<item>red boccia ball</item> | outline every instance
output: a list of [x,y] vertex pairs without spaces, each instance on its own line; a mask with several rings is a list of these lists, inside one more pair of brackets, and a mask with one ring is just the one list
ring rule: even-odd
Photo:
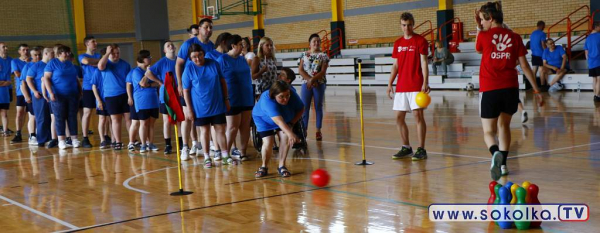
[[322,169],[318,169],[314,171],[313,172],[311,176],[312,182],[315,186],[319,187],[323,187],[329,184],[330,177],[329,173],[326,170]]

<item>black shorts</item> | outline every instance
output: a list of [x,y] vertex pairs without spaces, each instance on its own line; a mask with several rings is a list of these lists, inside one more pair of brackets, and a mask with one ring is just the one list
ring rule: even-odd
[[279,129],[278,127],[277,129],[265,131],[259,132],[258,133],[261,138],[263,138],[277,134],[277,132],[281,131],[280,127]]
[[197,118],[195,119],[194,124],[196,126],[215,125],[222,124],[226,124],[226,117],[224,112],[223,114],[213,115],[215,116]]
[[181,106],[187,106],[184,98],[183,97],[179,97],[179,102]]
[[112,115],[116,115],[126,113],[130,111],[128,103],[128,98],[127,94],[122,94],[122,95],[110,97],[106,97],[105,99],[105,103],[104,107],[108,114]]
[[131,106],[127,105],[129,106],[130,120],[140,120],[137,112],[136,111],[135,107],[135,103]]
[[95,96],[92,90],[83,90],[83,96],[82,96],[80,108],[96,108],[96,101]]
[[243,112],[244,111],[250,111],[252,110],[254,106],[245,106],[241,107],[237,106],[236,107],[232,107],[229,109],[231,110],[226,113],[227,116],[237,115]]
[[26,107],[27,105],[27,103],[24,97],[25,96],[17,96],[17,100],[16,105],[18,107]]
[[1,103],[0,105],[0,109],[5,110],[9,110],[10,103]]
[[29,114],[33,116],[35,115],[33,110],[33,106],[32,101],[31,103],[27,103],[26,110]]
[[498,118],[502,112],[508,114],[512,115],[517,112],[519,100],[519,96],[518,89],[514,88],[508,89],[501,89],[484,92],[480,93],[480,117],[489,119],[494,118]]
[[151,117],[157,119],[159,115],[159,110],[158,108],[154,108],[152,109],[142,109],[140,110],[136,113],[138,120],[146,120]]
[[168,110],[167,112],[166,105],[163,103],[161,103],[159,108],[159,112],[162,114],[167,114],[168,116]]
[[543,61],[542,57],[538,56],[532,55],[532,66],[543,66]]
[[99,110],[97,109],[96,111],[97,115],[102,116],[110,116],[106,110]]
[[594,67],[596,68],[589,69],[589,76],[592,77],[600,77],[600,66],[598,67]]

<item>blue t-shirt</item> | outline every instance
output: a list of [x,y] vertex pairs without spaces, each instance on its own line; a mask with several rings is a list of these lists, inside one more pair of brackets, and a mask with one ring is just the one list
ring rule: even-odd
[[23,93],[21,92],[21,88],[20,88],[23,82],[26,82],[27,72],[28,74],[28,69],[36,63],[30,62],[29,62],[25,64],[21,70],[21,76],[19,77],[15,77],[16,95],[17,96],[23,96]]
[[[42,62],[44,61],[40,61],[36,63],[35,63],[28,68],[26,77],[33,77],[33,81],[35,85],[37,91],[40,92],[42,91],[42,83],[43,85],[42,79],[44,75],[44,71],[47,64],[48,63]],[[34,93],[30,90],[31,96]]]
[[102,75],[102,81],[103,91],[104,97],[113,97],[121,95],[126,93],[126,80],[127,76],[131,69],[130,64],[121,59],[115,63],[111,62],[110,60],[107,62],[105,70],[101,71]]
[[96,70],[92,76],[91,74],[91,78],[90,82],[92,85],[93,86],[91,87],[96,86],[98,93],[99,96],[104,100],[103,81],[103,72],[99,70]]
[[289,101],[287,105],[282,105],[278,103],[275,99],[271,99],[269,96],[270,91],[268,90],[261,94],[260,98],[253,110],[252,115],[257,128],[257,132],[263,132],[265,131],[278,129],[280,127],[271,119],[272,117],[281,116],[287,124],[295,117],[294,116],[304,108],[304,104],[296,92],[290,91],[290,97]]
[[92,90],[91,78],[94,74],[96,70],[98,70],[97,66],[86,65],[81,62],[85,58],[101,59],[101,55],[99,53],[95,53],[92,55],[90,55],[86,53],[79,55],[78,59],[80,64],[83,71],[83,74],[82,79],[83,77],[82,88],[84,90]]
[[206,44],[203,43],[196,37],[187,40],[182,44],[178,53],[177,56],[178,57],[186,61],[186,63],[189,59],[188,55],[189,47],[193,44],[197,44],[201,46],[205,53],[205,56],[210,52],[215,49],[215,47],[212,41],[210,41]]
[[565,51],[562,46],[556,46],[554,51],[552,53],[549,48],[545,49],[543,55],[543,60],[545,60],[549,65],[561,68],[562,64],[562,56],[565,55]]
[[64,95],[76,94],[79,92],[78,88],[77,71],[76,67],[71,62],[67,60],[62,62],[58,59],[53,59],[45,66],[44,72],[51,72],[52,74],[51,79],[53,91],[57,94]]
[[[8,56],[7,55],[6,59],[0,57],[0,81],[10,81],[11,79],[11,64],[12,58]],[[12,85],[10,85],[6,86],[0,87],[0,103],[9,103],[10,99],[9,92],[8,90],[10,89]]]
[[182,82],[183,88],[190,91],[191,100],[195,115],[196,118],[200,118],[213,116],[225,113],[226,111],[226,106],[224,102],[225,98],[224,97],[220,80],[223,76],[218,65],[214,60],[206,59],[204,65],[199,67],[192,62],[187,62],[182,78]]
[[211,59],[216,61],[220,57],[224,54],[216,50],[212,50],[212,51],[205,53],[205,58]]
[[[146,71],[139,67],[136,68],[131,71],[131,78],[133,89],[133,94],[136,112],[145,109],[155,109],[159,108],[159,103],[157,91],[157,87],[150,87],[142,88],[139,83],[145,75]],[[148,84],[154,83],[150,80],[148,80]]]
[[591,33],[587,38],[584,47],[584,49],[588,51],[588,69],[592,69],[595,68],[600,67],[600,33]]
[[217,61],[219,64],[222,73],[227,83],[228,93],[231,107],[246,107],[254,105],[254,95],[252,87],[252,82],[250,68],[247,63],[247,62],[243,56],[239,56],[235,59],[224,53]]
[[546,35],[543,31],[538,29],[538,30],[533,31],[530,37],[530,48],[532,52],[532,55],[541,57],[543,54],[544,48],[543,50],[542,44],[546,39]]
[[[154,74],[160,80],[164,83],[166,73],[171,72],[175,75],[175,71],[176,59],[172,60],[167,58],[168,57],[164,57],[159,60],[159,61],[149,68],[149,69],[153,75]],[[164,103],[164,85],[161,85],[160,89],[159,90],[159,95],[160,103]],[[176,87],[177,87],[177,82],[174,82]]]

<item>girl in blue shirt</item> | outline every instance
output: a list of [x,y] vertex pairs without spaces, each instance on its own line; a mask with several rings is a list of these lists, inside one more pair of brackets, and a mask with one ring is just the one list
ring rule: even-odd
[[68,60],[72,50],[66,46],[60,46],[57,50],[57,55],[58,59],[51,60],[44,69],[44,74],[45,84],[49,99],[52,111],[55,117],[55,126],[59,141],[59,149],[65,149],[69,147],[65,141],[65,120],[68,124],[69,130],[72,141],[74,147],[79,147],[80,143],[77,139],[77,116],[79,100],[81,93],[80,83],[78,81],[77,70],[73,64]]
[[230,102],[231,108],[227,113],[227,147],[222,149],[229,152],[239,129],[241,136],[241,146],[240,144],[241,154],[240,159],[244,160],[246,156],[247,142],[248,144],[250,133],[250,123],[252,115],[252,109],[254,105],[254,95],[252,87],[252,82],[250,68],[245,58],[240,55],[242,51],[242,38],[238,35],[233,35],[227,41],[228,52],[224,54],[217,60],[227,83],[228,95]]
[[140,150],[143,153],[150,150],[154,151],[158,151],[158,148],[153,144],[154,132],[154,121],[158,118],[159,110],[159,102],[157,90],[160,85],[158,83],[150,81],[145,75],[146,71],[150,64],[152,58],[148,50],[141,50],[138,55],[137,61],[139,66],[133,70],[131,75],[133,90],[133,95],[135,107],[140,123],[139,130],[139,136],[142,143]]
[[[187,119],[195,122],[204,154],[204,163],[205,167],[210,168],[213,164],[209,156],[210,125],[214,127],[215,131],[214,135],[217,143],[221,148],[225,148],[226,144],[226,138],[225,134],[226,122],[225,114],[230,107],[227,93],[226,82],[217,63],[213,60],[204,58],[204,52],[199,45],[192,45],[189,49],[191,61],[186,66],[182,78],[182,82],[184,90],[184,97],[187,104],[185,108],[185,114]],[[224,150],[221,153],[223,164],[235,163],[239,162],[229,158],[228,151]],[[189,159],[182,154],[182,159]]]
[[270,89],[262,94],[253,111],[252,116],[256,125],[258,133],[262,138],[263,142],[261,151],[262,155],[262,165],[254,175],[258,178],[268,175],[268,170],[267,165],[273,152],[272,149],[274,141],[274,135],[276,134],[280,137],[279,162],[278,173],[283,177],[287,177],[291,176],[290,171],[285,167],[285,163],[289,149],[294,143],[299,142],[299,138],[292,132],[292,126],[301,119],[304,109],[304,105],[299,96],[290,90],[290,85],[281,80],[276,80]]
[[[100,70],[96,70],[92,76],[90,81],[92,85],[92,89],[94,96],[96,100],[96,110],[98,117],[99,115],[98,131],[101,138],[100,149],[105,149],[110,147],[110,143],[111,139],[108,135],[110,131],[110,116],[104,107],[105,106],[104,102],[103,85],[103,74]],[[106,48],[103,48],[100,53],[102,57],[106,53]],[[114,133],[112,136],[114,137]]]

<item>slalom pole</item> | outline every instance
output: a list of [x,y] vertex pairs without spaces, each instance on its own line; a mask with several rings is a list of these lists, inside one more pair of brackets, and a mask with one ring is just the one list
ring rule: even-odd
[[184,191],[183,188],[182,183],[181,164],[180,153],[179,148],[178,132],[177,123],[174,124],[175,132],[176,146],[176,150],[178,166],[178,174],[179,180],[178,178],[179,184],[179,191],[175,192],[173,192],[169,195],[174,196],[188,195],[194,193],[190,191]]
[[367,162],[366,159],[365,147],[364,130],[363,109],[363,105],[362,84],[362,69],[361,71],[362,65],[362,60],[358,58],[357,63],[358,61],[359,89],[359,94],[360,114],[361,135],[362,159],[363,158],[361,162],[358,162],[354,164],[357,165],[371,165],[375,163],[371,162]]

